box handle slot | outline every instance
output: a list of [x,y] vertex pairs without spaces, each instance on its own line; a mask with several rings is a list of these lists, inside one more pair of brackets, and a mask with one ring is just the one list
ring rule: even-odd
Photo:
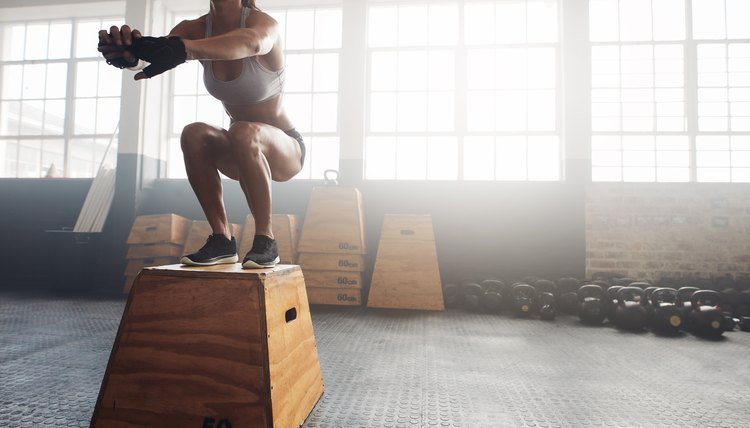
[[401,229],[400,232],[401,235],[414,235],[415,233],[416,232],[412,229]]
[[157,230],[157,226],[153,225],[154,226],[148,226],[144,229],[148,232],[154,231]]
[[297,312],[296,308],[291,308],[285,312],[285,319],[287,323],[291,322],[297,318]]

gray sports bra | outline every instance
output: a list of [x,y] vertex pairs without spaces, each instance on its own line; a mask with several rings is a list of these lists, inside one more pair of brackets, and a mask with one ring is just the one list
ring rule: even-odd
[[[229,81],[217,80],[213,73],[212,60],[200,60],[204,68],[203,78],[205,86],[209,94],[228,105],[242,105],[263,102],[280,94],[283,90],[285,76],[283,67],[280,71],[271,71],[261,65],[256,56],[244,58],[242,71],[238,77]],[[209,13],[206,20],[206,37],[210,37],[212,33],[212,21]],[[250,9],[243,6],[240,27],[245,29],[245,21]]]

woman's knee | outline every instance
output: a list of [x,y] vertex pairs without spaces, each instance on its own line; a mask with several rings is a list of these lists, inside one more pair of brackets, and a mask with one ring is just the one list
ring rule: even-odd
[[236,122],[230,126],[228,133],[234,154],[239,156],[246,155],[259,155],[262,151],[261,139],[262,129],[262,125],[252,122]]
[[181,147],[184,154],[191,154],[204,148],[209,139],[215,131],[213,127],[205,123],[199,122],[187,124],[183,129],[180,139]]

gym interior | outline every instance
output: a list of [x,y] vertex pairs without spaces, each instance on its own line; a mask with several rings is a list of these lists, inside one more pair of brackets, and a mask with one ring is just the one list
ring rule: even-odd
[[[126,23],[148,35],[162,36],[179,22],[206,14],[211,2],[200,0],[4,0],[0,6],[0,261],[0,425],[7,427],[582,427],[750,427],[750,78],[750,1],[730,0],[259,0],[257,6],[276,20],[286,57],[285,108],[307,143],[307,161],[295,179],[272,184],[274,233],[285,251],[277,268],[260,270],[186,269],[177,262],[194,231],[205,239],[205,217],[187,179],[179,140],[184,126],[197,120],[226,128],[230,122],[221,105],[205,91],[198,61],[190,61],[157,77],[135,82],[132,71],[110,68],[95,49],[96,32]],[[238,236],[252,235],[253,219],[239,183],[223,178],[223,199]],[[162,245],[167,254],[135,253]],[[153,229],[167,235],[149,240]]]

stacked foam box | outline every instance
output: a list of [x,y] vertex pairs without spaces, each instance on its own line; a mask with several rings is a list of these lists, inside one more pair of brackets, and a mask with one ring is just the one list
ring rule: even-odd
[[126,257],[127,265],[124,273],[125,277],[124,292],[128,293],[135,278],[143,267],[156,266],[177,263],[182,252],[191,224],[190,220],[175,214],[139,215],[134,222],[127,240],[128,248]]
[[313,188],[302,229],[298,248],[299,252],[298,261],[303,270],[309,300],[311,304],[354,305],[362,305],[362,273],[365,269],[364,257],[365,251],[363,210],[361,193],[355,188],[327,186]]

